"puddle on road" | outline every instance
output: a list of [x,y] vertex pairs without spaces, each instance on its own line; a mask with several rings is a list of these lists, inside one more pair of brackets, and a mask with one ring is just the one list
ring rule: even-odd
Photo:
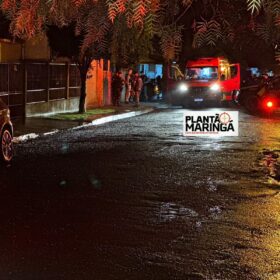
[[266,175],[268,184],[271,185],[275,185],[280,186],[280,151],[276,150],[277,151],[264,150],[263,151],[260,157],[259,165],[263,168]]
[[198,217],[199,215],[197,212],[192,209],[181,206],[174,203],[162,203],[160,207],[159,214],[159,221],[162,222],[169,222],[176,219],[189,219],[194,217]]
[[194,222],[196,228],[201,228],[202,224],[210,220],[215,220],[220,218],[222,214],[222,207],[220,206],[213,206],[208,209],[205,214],[200,214],[196,211],[190,208],[188,208],[184,206],[169,202],[164,202],[160,204],[159,211],[157,215],[157,222],[162,223],[176,222],[189,221]]
[[279,279],[279,270],[280,264],[279,260],[280,248],[280,234],[279,227],[280,215],[279,217],[280,210],[279,195],[273,195],[268,197],[259,197],[258,199],[243,201],[231,215],[233,215],[229,220],[234,221],[230,231],[224,233],[231,235],[231,240],[234,240],[234,248],[240,259],[240,263],[243,267],[247,267],[250,271],[254,271],[257,276],[256,279],[261,279],[274,280]]

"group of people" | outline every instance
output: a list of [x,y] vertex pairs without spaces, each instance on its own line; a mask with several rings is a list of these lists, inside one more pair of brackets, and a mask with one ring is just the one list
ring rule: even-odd
[[134,103],[136,107],[138,107],[141,99],[143,101],[154,100],[157,96],[158,100],[162,92],[162,80],[161,76],[158,76],[154,79],[149,79],[143,72],[139,73],[138,71],[134,72],[130,68],[124,78],[122,72],[119,71],[114,74],[112,80],[112,101],[114,106],[120,106],[120,102],[122,91],[125,86],[125,104]]
[[131,102],[134,102],[136,107],[138,107],[140,103],[140,95],[143,88],[144,83],[142,78],[139,74],[139,72],[135,72],[133,75],[133,69],[129,69],[128,73],[127,74],[123,80],[122,72],[120,71],[116,72],[113,77],[112,80],[112,101],[114,106],[120,106],[120,103],[121,95],[124,85],[125,87],[125,103],[127,104]]

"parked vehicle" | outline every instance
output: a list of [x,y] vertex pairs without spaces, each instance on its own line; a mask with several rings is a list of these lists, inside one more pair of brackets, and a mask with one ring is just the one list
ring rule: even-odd
[[219,57],[217,58],[203,58],[196,60],[188,61],[186,65],[185,74],[180,73],[176,75],[177,79],[177,83],[173,83],[170,93],[169,100],[172,104],[186,106],[196,104],[200,105],[201,104],[207,105],[210,103],[219,104],[223,102],[230,102],[236,99],[237,96],[240,89],[240,64],[230,64],[227,58]]
[[12,160],[14,152],[13,149],[13,128],[12,123],[10,119],[10,111],[4,102],[0,99],[0,130],[1,150],[0,157],[1,161],[8,162]]
[[270,80],[266,81],[262,81],[257,85],[242,88],[241,93],[239,97],[240,101],[250,113],[255,114],[271,114],[276,111],[280,110],[280,77],[275,77]]

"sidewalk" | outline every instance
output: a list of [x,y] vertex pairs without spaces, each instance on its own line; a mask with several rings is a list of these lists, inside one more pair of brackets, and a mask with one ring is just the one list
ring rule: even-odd
[[42,134],[55,132],[59,130],[68,129],[77,127],[88,124],[97,125],[109,122],[140,115],[147,113],[152,112],[157,105],[156,103],[143,103],[140,107],[136,108],[132,104],[124,105],[124,104],[120,107],[102,107],[100,111],[104,111],[100,114],[98,109],[93,111],[95,113],[86,115],[81,119],[77,119],[77,114],[73,113],[65,113],[47,117],[41,117],[21,119],[17,119],[13,120],[14,130],[14,136],[16,137],[29,134]]

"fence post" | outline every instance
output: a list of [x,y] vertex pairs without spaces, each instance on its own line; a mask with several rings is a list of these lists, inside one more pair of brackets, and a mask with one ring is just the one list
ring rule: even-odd
[[46,65],[47,70],[46,73],[47,77],[46,78],[46,102],[49,102],[50,98],[50,62],[47,62]]
[[7,72],[8,76],[7,74],[8,82],[8,86],[7,90],[8,96],[8,104],[7,104],[9,108],[10,106],[10,63],[7,63]]
[[28,77],[27,64],[25,60],[22,65],[23,65],[23,89],[22,87],[23,93],[23,103],[24,101],[23,108],[23,114],[25,118],[26,116],[26,112],[27,100],[28,96],[27,98],[28,84]]
[[66,99],[69,99],[70,97],[70,63],[68,62],[66,62]]

